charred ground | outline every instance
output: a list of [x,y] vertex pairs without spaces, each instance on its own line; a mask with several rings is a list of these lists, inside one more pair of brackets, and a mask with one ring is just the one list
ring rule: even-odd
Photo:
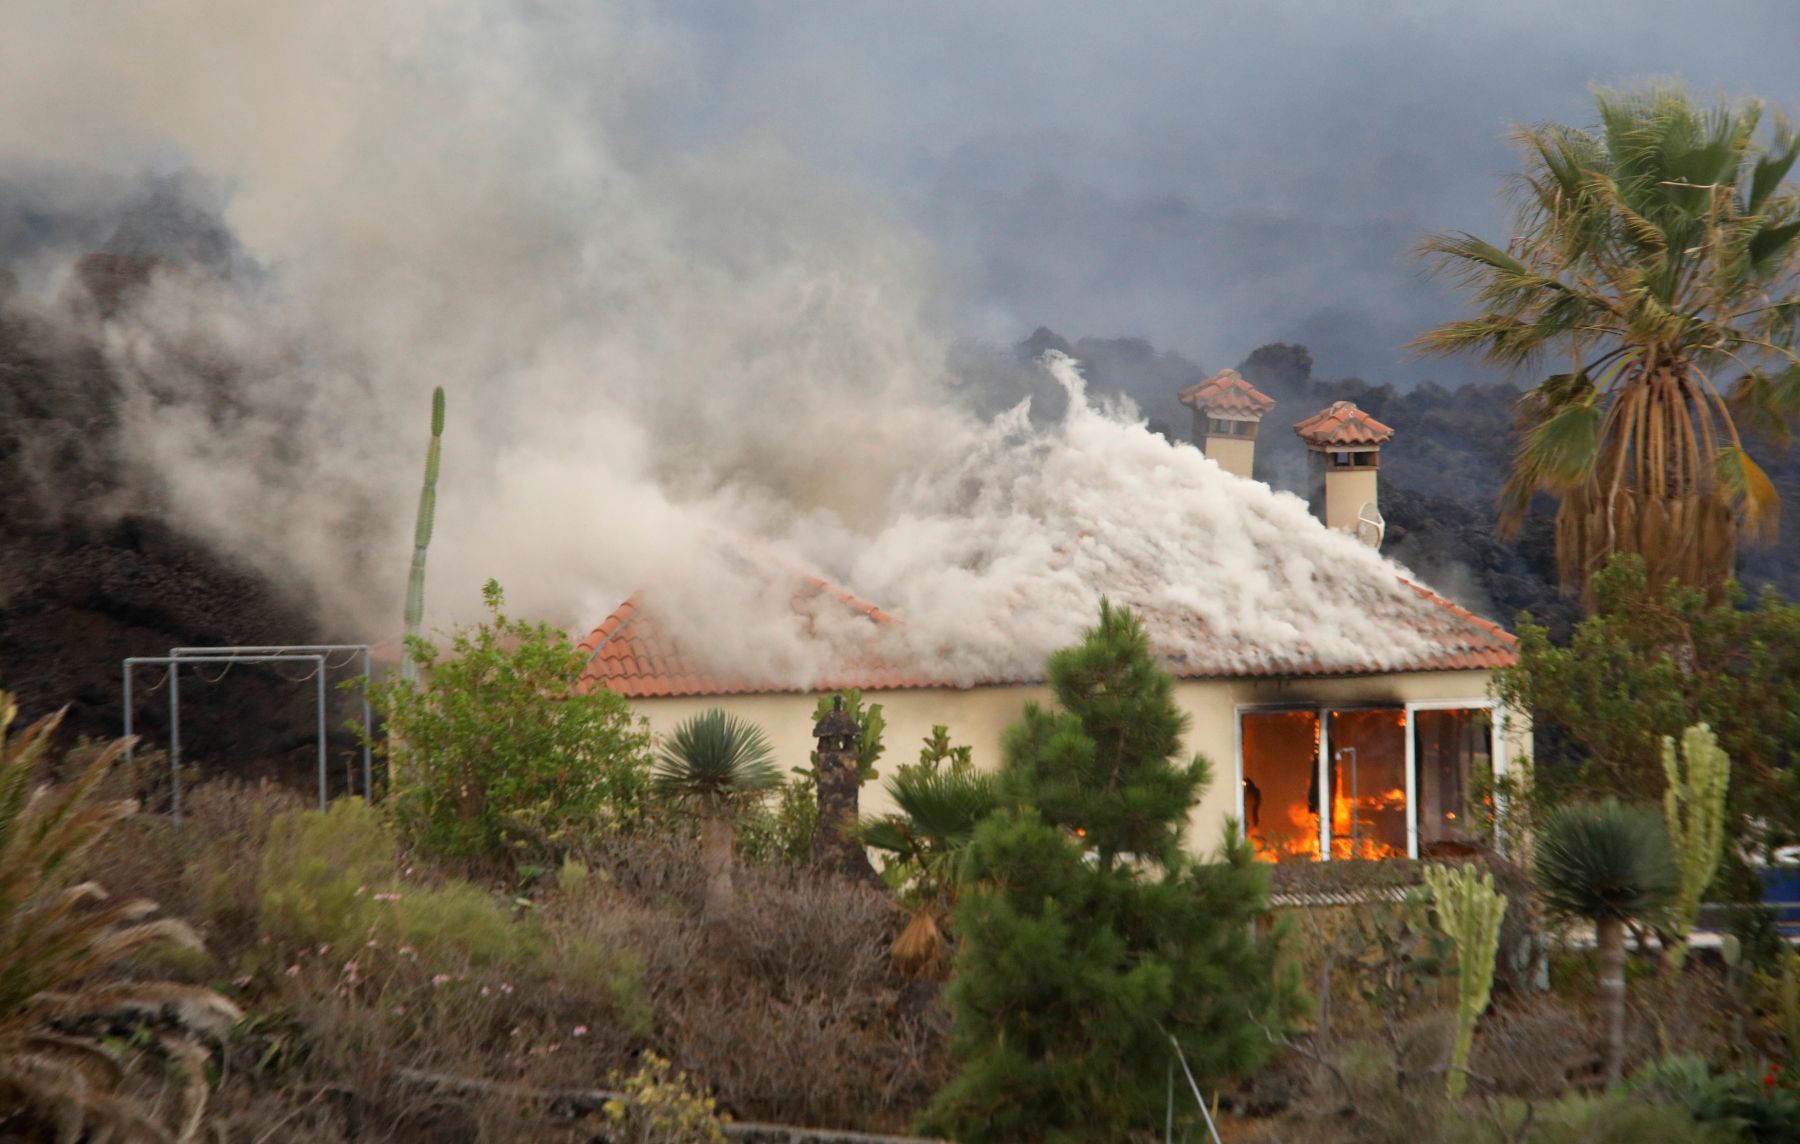
[[[65,732],[72,736],[110,737],[121,728],[121,658],[133,655],[163,655],[171,646],[302,642],[320,638],[307,603],[199,539],[167,525],[166,496],[152,473],[132,462],[120,436],[121,385],[96,341],[109,313],[128,302],[152,272],[153,260],[127,255],[96,255],[82,261],[68,288],[50,305],[25,297],[0,278],[0,486],[7,490],[0,518],[0,684],[18,697],[26,721],[68,704]],[[315,725],[310,688],[285,680],[273,668],[245,667],[210,685],[191,675],[183,696],[184,743],[189,759],[206,768],[229,768],[234,774],[312,772]],[[152,742],[166,742],[167,720],[160,673],[149,669],[141,678],[136,722]],[[331,742],[334,757],[353,749],[341,732]],[[286,676],[302,676],[306,668],[288,664]],[[335,728],[346,713],[337,709],[330,720]]]

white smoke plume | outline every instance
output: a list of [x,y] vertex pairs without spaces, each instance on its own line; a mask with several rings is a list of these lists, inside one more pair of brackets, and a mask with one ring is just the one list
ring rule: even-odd
[[639,587],[658,592],[663,619],[720,666],[799,679],[823,667],[782,587],[730,537],[757,537],[777,563],[820,570],[906,619],[905,640],[959,679],[1001,676],[1076,635],[1104,590],[1151,609],[1190,613],[1247,659],[1306,640],[1327,656],[1407,653],[1371,614],[1368,593],[1399,593],[1390,564],[1314,523],[1298,500],[1223,474],[1191,448],[1169,446],[1120,410],[1091,409],[1068,362],[1053,365],[1073,396],[1063,421],[1034,431],[1021,410],[988,423],[971,414],[946,366],[949,298],[928,246],[893,220],[874,188],[824,183],[769,138],[701,141],[686,136],[681,108],[694,61],[683,41],[639,5],[363,0],[170,0],[154,6],[29,3],[0,43],[0,162],[59,172],[74,185],[144,170],[193,169],[225,189],[224,217],[250,266],[227,279],[172,270],[104,329],[109,357],[132,387],[123,436],[131,456],[157,472],[176,520],[313,595],[338,634],[380,639],[396,630],[431,387],[444,385],[450,405],[427,609],[440,627],[473,611],[483,579],[498,577],[516,610],[583,631]]

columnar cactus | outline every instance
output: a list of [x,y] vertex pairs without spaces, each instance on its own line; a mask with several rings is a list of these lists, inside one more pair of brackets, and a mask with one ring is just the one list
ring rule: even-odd
[[[434,388],[432,400],[431,433],[417,515],[415,533],[415,544],[404,614],[405,634],[410,639],[420,634],[423,616],[426,556],[432,533],[435,514],[436,485],[441,455],[441,442],[445,412],[445,397],[443,387]],[[417,667],[410,654],[403,654],[401,661],[400,676],[408,681],[417,677]]]
[[1459,1098],[1466,1088],[1467,1068],[1476,1022],[1490,1000],[1501,923],[1507,906],[1507,898],[1495,890],[1491,875],[1469,867],[1427,866],[1423,874],[1434,900],[1437,925],[1456,945],[1458,965],[1458,997],[1456,1037],[1445,1083],[1450,1098]]
[[1671,970],[1681,969],[1688,949],[1688,936],[1697,917],[1701,897],[1714,878],[1720,862],[1726,797],[1730,775],[1730,759],[1706,723],[1688,727],[1682,737],[1681,752],[1686,766],[1678,761],[1675,740],[1663,737],[1662,758],[1668,785],[1663,804],[1668,836],[1680,870],[1680,887],[1672,908],[1672,922],[1676,937],[1668,958]]

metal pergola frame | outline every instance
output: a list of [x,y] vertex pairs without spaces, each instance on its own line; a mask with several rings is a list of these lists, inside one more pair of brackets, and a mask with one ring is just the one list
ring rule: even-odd
[[133,669],[138,666],[164,666],[168,672],[172,819],[178,825],[182,822],[179,784],[180,736],[179,667],[184,664],[220,663],[224,664],[297,662],[313,664],[316,683],[318,775],[320,810],[327,806],[326,674],[330,652],[360,652],[363,660],[362,710],[363,720],[363,771],[365,800],[372,802],[372,714],[367,688],[372,669],[372,654],[368,644],[342,645],[256,645],[172,648],[167,656],[131,656],[123,660],[123,733],[127,740],[126,757],[128,764],[134,756],[133,727]]

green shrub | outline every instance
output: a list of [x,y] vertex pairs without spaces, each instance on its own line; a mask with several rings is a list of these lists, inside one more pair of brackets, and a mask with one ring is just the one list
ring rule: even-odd
[[648,1052],[638,1072],[629,1076],[615,1075],[614,1080],[628,1099],[607,1101],[603,1112],[611,1128],[610,1138],[622,1144],[724,1144],[725,1138],[715,1100],[685,1073],[674,1072],[668,1061]]
[[1549,1103],[1530,1105],[1523,1101],[1506,1101],[1480,1114],[1470,1114],[1459,1124],[1451,1124],[1443,1138],[1477,1144],[1696,1144],[1731,1144],[1742,1139],[1728,1124],[1702,1122],[1685,1109],[1672,1104],[1648,1103],[1622,1090],[1603,1096],[1570,1094]]
[[1631,1079],[1628,1089],[1641,1100],[1684,1108],[1698,1121],[1723,1126],[1741,1139],[1763,1144],[1800,1140],[1800,1094],[1778,1083],[1779,1077],[1774,1071],[1765,1077],[1742,1071],[1713,1073],[1704,1061],[1694,1056],[1678,1056],[1651,1063]]
[[583,833],[633,825],[643,817],[649,796],[650,736],[643,720],[633,720],[624,698],[603,688],[579,694],[571,690],[584,665],[583,656],[560,631],[507,618],[499,585],[490,580],[483,592],[490,618],[477,626],[454,631],[448,657],[423,640],[409,640],[408,653],[428,681],[397,679],[371,687],[371,697],[388,723],[395,821],[407,839],[430,853],[457,859],[508,859],[526,843],[559,848]]
[[341,799],[324,812],[296,811],[278,817],[271,828],[258,882],[261,932],[282,948],[364,941],[372,937],[412,947],[423,956],[455,953],[477,964],[529,963],[542,942],[538,926],[514,919],[493,896],[466,882],[451,880],[431,888],[402,882],[396,865],[393,839],[377,811],[356,799]]
[[761,799],[746,803],[736,813],[735,831],[737,848],[744,859],[750,862],[798,867],[809,863],[813,838],[817,831],[819,816],[815,781],[810,773],[796,768],[796,773],[777,788],[772,799]]

